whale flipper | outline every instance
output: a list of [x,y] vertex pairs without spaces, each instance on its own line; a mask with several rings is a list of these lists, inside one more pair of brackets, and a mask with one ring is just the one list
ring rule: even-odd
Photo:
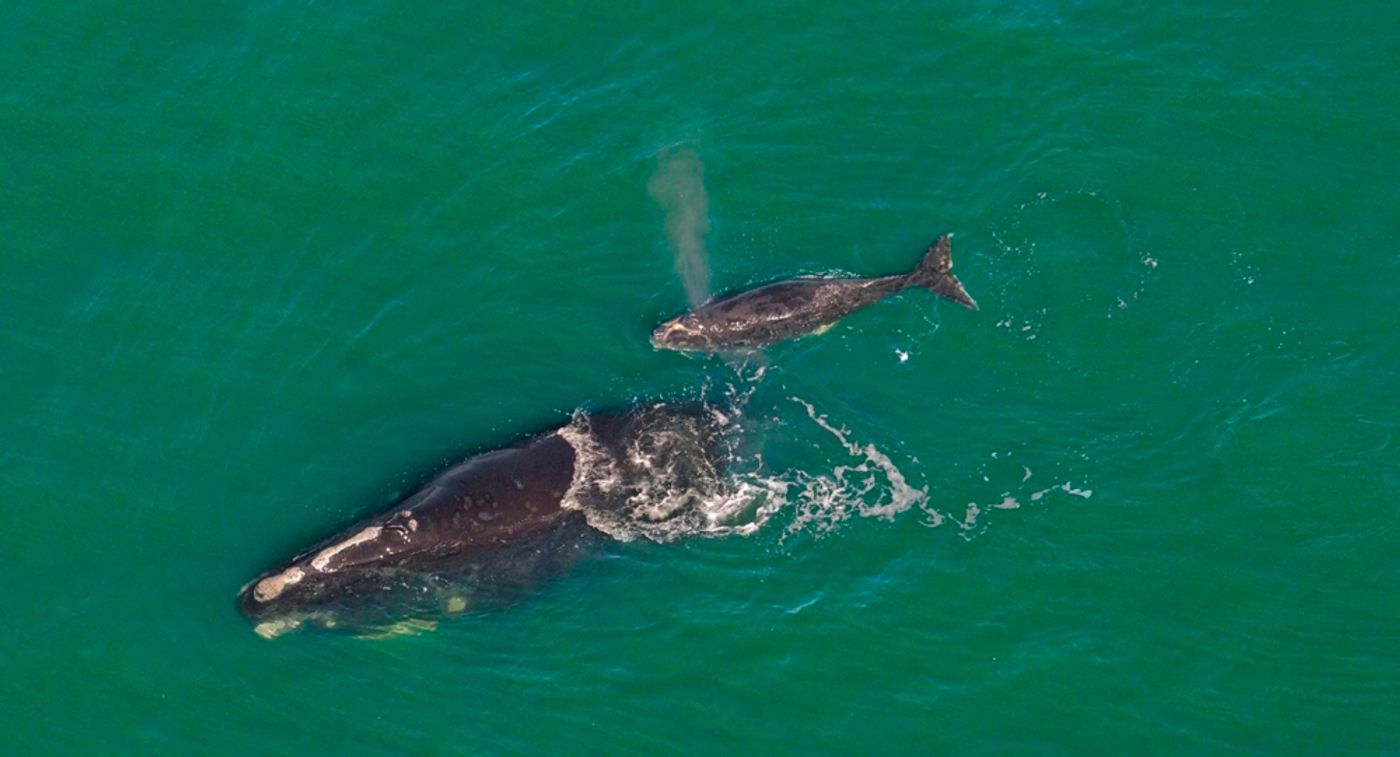
[[952,234],[944,234],[929,249],[914,271],[909,274],[906,280],[908,285],[921,287],[973,310],[978,310],[977,304],[966,291],[959,280],[952,274],[951,247]]

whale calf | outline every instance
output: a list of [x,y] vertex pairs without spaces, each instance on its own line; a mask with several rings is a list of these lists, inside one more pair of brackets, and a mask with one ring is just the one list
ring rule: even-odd
[[476,455],[440,473],[420,489],[382,513],[364,519],[256,577],[240,591],[237,604],[259,634],[268,639],[294,629],[310,627],[373,633],[408,623],[432,624],[437,617],[509,604],[520,599],[607,541],[608,535],[590,525],[590,510],[617,510],[656,491],[698,491],[718,479],[721,414],[702,404],[646,404],[619,412],[576,415],[572,422],[505,448]]
[[951,234],[945,234],[931,246],[915,269],[911,273],[870,278],[796,278],[721,297],[663,323],[652,332],[651,343],[658,349],[712,352],[761,347],[775,342],[825,330],[853,311],[910,287],[921,287],[974,310],[978,307],[951,271]]

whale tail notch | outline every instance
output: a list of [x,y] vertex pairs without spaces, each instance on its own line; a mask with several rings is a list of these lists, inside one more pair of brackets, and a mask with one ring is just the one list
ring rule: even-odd
[[953,235],[949,233],[941,236],[929,249],[913,272],[909,274],[906,280],[909,286],[917,286],[930,290],[936,294],[976,311],[978,306],[971,296],[967,293],[960,281],[952,274],[951,241]]

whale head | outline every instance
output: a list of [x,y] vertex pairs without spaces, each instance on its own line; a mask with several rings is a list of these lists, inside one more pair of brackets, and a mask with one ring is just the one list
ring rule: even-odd
[[254,631],[268,639],[304,627],[356,630],[381,625],[400,615],[426,610],[446,600],[424,573],[406,570],[403,562],[419,549],[411,539],[419,527],[419,521],[410,510],[400,510],[363,523],[300,554],[285,563],[262,574],[243,587],[238,596],[238,607],[254,625]]
[[694,313],[688,313],[669,320],[661,324],[652,332],[651,343],[655,348],[682,351],[703,351],[713,349],[713,339],[706,326]]

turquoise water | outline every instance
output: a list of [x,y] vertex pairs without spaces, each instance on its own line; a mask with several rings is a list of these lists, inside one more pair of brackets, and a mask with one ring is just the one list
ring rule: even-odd
[[[1393,752],[1400,748],[1400,469],[1397,465],[1400,243],[1400,57],[1393,4],[1114,3],[783,4],[591,9],[566,2],[517,8],[310,4],[20,3],[0,7],[0,492],[6,615],[0,635],[0,736],[14,753],[585,752]],[[234,608],[234,594],[253,575],[358,517],[377,511],[453,460],[566,421],[575,409],[701,396],[738,398],[771,478],[791,486],[784,506],[751,535],[619,543],[512,610],[452,619],[430,633],[375,641],[319,633],[261,640]],[[913,291],[858,312],[827,334],[777,346],[746,366],[652,350],[647,331],[687,304],[665,211],[646,191],[664,148],[688,144],[703,165],[709,277],[721,292],[800,273],[905,271],[937,233],[954,231],[957,272],[982,309],[973,313]]]

